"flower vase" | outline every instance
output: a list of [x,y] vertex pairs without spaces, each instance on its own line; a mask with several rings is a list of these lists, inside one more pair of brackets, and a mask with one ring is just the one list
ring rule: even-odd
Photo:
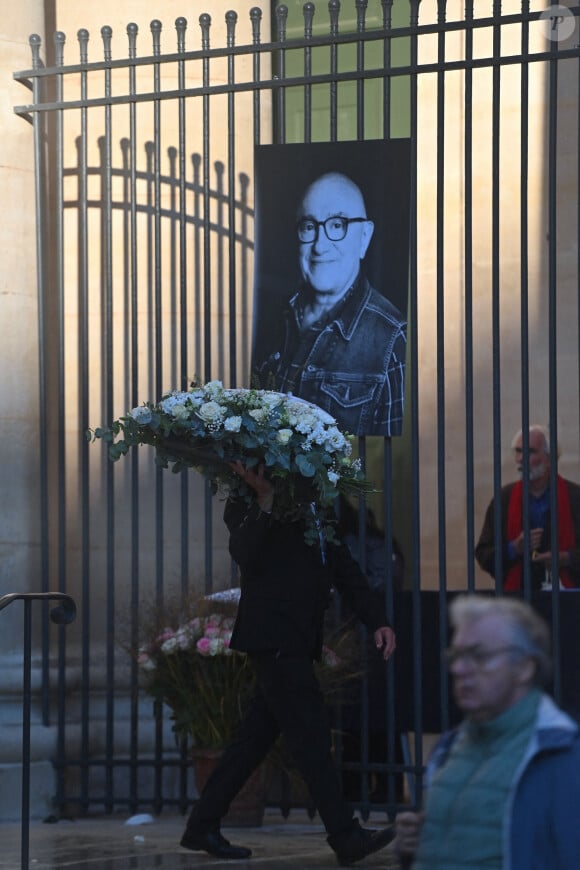
[[[260,765],[253,773],[233,800],[226,815],[221,821],[222,827],[257,827],[262,825],[263,820],[267,787],[266,765]],[[196,747],[189,752],[194,770],[195,785],[200,795],[209,777],[217,765],[223,753],[221,749],[205,749]]]

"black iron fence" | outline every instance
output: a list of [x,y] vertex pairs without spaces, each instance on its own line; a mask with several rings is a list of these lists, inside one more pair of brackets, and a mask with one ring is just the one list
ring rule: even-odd
[[50,620],[61,627],[72,623],[76,617],[76,605],[70,595],[57,592],[44,592],[42,593],[8,593],[0,597],[0,611],[17,601],[22,601],[24,610],[23,633],[22,738],[21,824],[21,869],[26,870],[29,866],[30,783],[31,744],[32,654],[33,639],[32,628],[32,601],[40,601],[47,605],[49,601],[60,602],[50,610]]
[[[83,434],[170,388],[185,388],[193,378],[246,386],[251,352],[253,256],[253,147],[258,144],[409,137],[412,151],[408,371],[404,435],[401,439],[359,438],[358,450],[382,494],[372,502],[385,528],[387,556],[395,536],[405,556],[404,594],[396,596],[389,581],[385,593],[388,612],[400,624],[398,663],[362,684],[359,748],[343,765],[360,776],[353,798],[368,813],[378,777],[387,783],[375,805],[391,811],[403,797],[400,776],[408,773],[412,797],[420,800],[424,730],[446,728],[451,720],[446,673],[430,657],[447,643],[446,601],[449,589],[476,589],[475,545],[483,500],[500,493],[507,406],[525,431],[537,406],[539,354],[543,399],[555,437],[563,408],[578,404],[578,124],[579,63],[578,6],[533,9],[531,4],[432,2],[330,3],[323,9],[307,2],[297,19],[292,6],[273,9],[271,29],[259,7],[244,21],[228,11],[223,46],[211,44],[211,15],[201,14],[197,31],[179,17],[174,46],[162,51],[165,29],[154,20],[146,37],[129,23],[123,57],[114,57],[111,28],[103,27],[99,39],[80,29],[77,48],[60,32],[46,49],[31,36],[32,68],[15,74],[33,96],[15,111],[34,125],[37,187],[42,556],[44,587],[74,591],[82,618],[63,643],[61,663],[78,668],[79,684],[54,711],[45,703],[45,719],[59,721],[59,806],[185,808],[191,794],[184,756],[172,744],[169,724],[138,690],[138,664],[125,650],[138,645],[145,607],[236,584],[216,503],[200,478],[162,473],[141,450],[116,467]],[[560,598],[554,591],[551,610],[557,663],[556,696],[562,698],[560,651],[563,643]],[[545,328],[538,337],[529,307],[540,299]],[[544,255],[534,259],[538,215]],[[376,755],[373,719],[378,707],[380,752]],[[507,304],[515,332],[505,334]],[[544,154],[539,171],[534,158],[539,142]],[[508,161],[516,154],[518,184]],[[565,365],[566,399],[558,371]]]

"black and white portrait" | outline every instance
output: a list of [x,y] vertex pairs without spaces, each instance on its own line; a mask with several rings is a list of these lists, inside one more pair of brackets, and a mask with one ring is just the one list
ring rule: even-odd
[[316,404],[335,417],[340,428],[355,435],[401,435],[404,406],[407,289],[408,283],[410,150],[408,140],[371,141],[257,146],[256,151],[256,263],[252,383],[261,387],[291,393]]

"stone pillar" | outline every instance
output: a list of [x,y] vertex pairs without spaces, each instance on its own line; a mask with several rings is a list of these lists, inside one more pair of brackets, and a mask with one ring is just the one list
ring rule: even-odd
[[[43,0],[23,0],[5,7],[0,18],[0,122],[3,132],[0,142],[0,187],[3,192],[3,207],[0,213],[0,335],[0,439],[3,446],[0,466],[0,593],[42,590],[39,569],[39,486],[37,291],[36,273],[34,159],[32,125],[13,113],[13,106],[30,102],[30,92],[13,78],[13,72],[32,67],[29,37],[34,32],[43,38],[44,8]],[[0,612],[0,820],[20,819],[22,716],[23,603],[16,602]],[[33,702],[31,792],[31,810],[34,817],[48,813],[54,789],[53,769],[50,760],[54,745],[54,731],[43,726],[34,698],[39,685],[38,655],[33,651]]]

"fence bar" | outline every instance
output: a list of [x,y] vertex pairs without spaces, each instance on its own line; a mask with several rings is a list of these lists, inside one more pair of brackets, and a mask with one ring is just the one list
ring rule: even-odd
[[[524,493],[522,514],[524,538],[524,549],[530,550],[529,471],[529,435],[530,417],[529,394],[529,317],[528,294],[528,197],[528,121],[529,99],[529,73],[528,66],[524,58],[521,69],[521,137],[520,162],[521,193],[520,214],[521,290],[520,316],[521,320],[521,351],[522,357],[521,374],[522,414],[522,443],[526,448],[524,452],[524,462],[523,485]],[[526,559],[523,566],[523,590],[527,600],[531,599],[531,576],[530,563]],[[522,26],[522,58],[527,55],[529,47],[529,30],[526,22]]]
[[[446,530],[446,483],[445,470],[446,466],[445,387],[445,226],[445,149],[446,137],[445,114],[446,75],[441,71],[445,61],[445,31],[440,29],[438,36],[438,63],[440,70],[437,75],[437,238],[436,244],[437,340],[437,485],[439,572],[439,649],[444,649],[447,644],[447,598],[446,593],[447,577]],[[447,673],[445,668],[441,668],[439,674],[440,696],[440,709],[442,729],[446,730],[448,726],[448,716]],[[444,24],[446,0],[438,0],[438,22]]]
[[[130,102],[129,107],[129,139],[125,146],[128,164],[127,181],[128,242],[127,279],[129,326],[127,340],[129,351],[128,371],[129,407],[136,407],[141,400],[139,393],[139,335],[137,314],[139,301],[138,281],[137,238],[137,112],[135,102]],[[140,515],[139,456],[136,451],[130,459],[130,497],[131,515],[129,536],[130,542],[130,642],[133,649],[138,648],[139,634],[139,594],[140,590],[139,569],[140,537],[139,533]],[[133,813],[138,806],[139,794],[137,772],[139,725],[138,693],[132,690],[129,704],[130,734],[129,756],[131,764],[129,775],[129,808]],[[136,57],[137,25],[130,23],[127,27],[130,61]],[[134,64],[130,63],[128,69],[129,91],[132,95],[136,92],[136,72]],[[136,686],[138,682],[138,662],[133,658],[130,665],[131,685]]]
[[[38,320],[38,374],[39,396],[38,406],[39,422],[39,483],[40,573],[43,593],[48,591],[50,535],[49,525],[48,404],[47,385],[48,381],[47,313],[47,262],[50,245],[49,230],[44,220],[47,209],[48,192],[47,188],[46,153],[47,119],[36,113],[32,119],[33,125],[34,157],[36,170],[35,179],[36,255]],[[42,718],[44,726],[50,724],[49,694],[50,690],[49,659],[49,630],[43,619],[42,630]],[[35,102],[40,102],[46,88],[46,81],[34,77],[33,82],[33,94]],[[40,37],[32,35],[30,41],[35,69],[42,65],[39,55]]]
[[[58,430],[56,438],[56,500],[57,524],[56,537],[57,541],[58,589],[65,592],[67,588],[66,504],[66,470],[65,363],[64,325],[65,321],[64,276],[64,229],[63,150],[64,120],[63,111],[58,111],[55,118],[56,134],[56,154],[54,205],[57,215],[54,224],[56,254],[49,269],[55,269],[55,274],[50,276],[55,280],[58,323],[57,344],[55,365],[58,387],[57,408]],[[66,719],[64,687],[59,683],[57,706],[57,752],[60,757],[65,756],[66,738]],[[57,69],[62,70],[65,34],[56,32],[54,42]],[[60,635],[58,642],[59,671],[63,673],[66,653],[64,635]],[[60,73],[55,76],[56,97],[59,102],[63,99],[64,74]],[[61,795],[61,790],[64,786],[62,779],[57,785],[57,800]]]
[[[306,3],[303,8],[304,12],[304,34],[307,41],[304,46],[304,77],[308,80],[312,74],[312,47],[308,44],[308,40],[312,40],[313,21],[315,12],[315,7],[313,3]],[[304,118],[304,143],[312,142],[312,87],[307,81],[304,85],[304,106],[303,110]]]
[[[550,458],[550,500],[551,534],[552,618],[552,632],[555,639],[560,636],[559,559],[557,466],[558,456],[557,393],[557,295],[558,279],[556,246],[557,230],[557,208],[558,186],[557,180],[558,156],[557,152],[558,136],[558,63],[554,58],[549,65],[549,99],[548,110],[549,118],[548,151],[548,382],[549,404]],[[553,683],[553,693],[557,702],[561,701],[562,686],[561,675],[561,647],[557,642],[552,644],[552,653],[554,670]]]
[[[411,802],[414,807],[419,808],[422,802],[423,782],[422,776],[423,762],[422,731],[423,706],[422,699],[422,677],[421,598],[420,594],[421,582],[420,558],[421,554],[420,530],[419,431],[418,326],[417,211],[417,147],[418,125],[418,77],[413,73],[410,84],[410,115],[411,167],[409,251],[410,262],[409,283],[409,343],[411,354],[410,402],[411,407],[410,422],[411,427],[412,505],[412,560],[413,568],[412,585],[413,607],[412,625],[413,667],[414,753],[415,764],[414,769],[415,778],[411,788]],[[419,0],[410,0],[410,23],[414,31],[411,35],[410,53],[411,67],[416,67],[418,56],[418,39],[416,30],[419,14]]]
[[[494,524],[495,541],[502,541],[502,532],[500,506],[501,480],[501,452],[502,448],[501,429],[501,403],[500,316],[500,273],[499,268],[500,246],[500,198],[499,181],[501,68],[495,64],[492,71],[492,200],[491,211],[492,233],[492,328],[493,363],[492,383],[493,387],[493,438]],[[494,0],[494,12],[496,16],[493,27],[493,59],[499,59],[501,51],[501,36],[499,20],[499,1]],[[497,593],[501,590],[502,567],[502,556],[501,547],[496,547],[494,573]]]
[[473,120],[472,104],[473,98],[473,74],[470,64],[473,57],[473,12],[474,0],[468,0],[466,4],[465,55],[466,60],[464,110],[465,114],[464,131],[465,191],[464,200],[464,251],[465,263],[464,270],[465,292],[465,406],[466,498],[467,570],[467,588],[472,592],[475,587],[474,554],[475,535],[474,518],[474,383],[473,310]]
[[40,593],[9,593],[0,597],[0,611],[15,601],[21,599],[24,603],[23,656],[23,714],[22,737],[22,783],[21,806],[21,870],[28,870],[29,866],[30,787],[30,746],[31,724],[31,654],[32,642],[31,619],[31,605],[34,600],[46,601],[60,601],[59,605],[51,610],[50,617],[55,624],[63,625],[70,624],[76,618],[76,606],[72,597],[64,593],[54,592],[42,592]]

